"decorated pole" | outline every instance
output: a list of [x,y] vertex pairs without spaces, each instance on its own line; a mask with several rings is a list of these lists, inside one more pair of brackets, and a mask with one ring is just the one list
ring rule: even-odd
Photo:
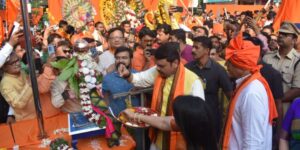
[[39,98],[39,94],[37,82],[36,77],[34,60],[33,59],[33,51],[32,47],[30,30],[30,26],[28,18],[27,1],[28,0],[20,0],[22,16],[23,21],[26,46],[26,57],[28,61],[29,65],[29,70],[32,88],[33,91],[34,101],[36,112],[39,130],[39,138],[42,139],[46,137],[47,136],[45,131],[44,128],[44,123],[43,118],[40,101]]

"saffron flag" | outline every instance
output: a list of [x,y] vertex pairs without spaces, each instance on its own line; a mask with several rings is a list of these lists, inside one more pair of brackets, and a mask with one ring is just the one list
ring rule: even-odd
[[280,27],[281,22],[285,21],[289,21],[295,23],[298,27],[299,29],[300,21],[299,12],[298,12],[300,9],[300,1],[296,0],[282,0],[282,2],[280,6],[279,10],[274,21],[273,27],[277,32]]
[[12,25],[14,21],[15,21],[17,17],[20,12],[21,7],[20,5],[20,1],[18,0],[7,0],[6,2],[7,12],[6,12],[8,24],[11,25]]
[[0,17],[0,44],[1,46],[3,39],[4,41],[4,28],[2,20],[2,17]]

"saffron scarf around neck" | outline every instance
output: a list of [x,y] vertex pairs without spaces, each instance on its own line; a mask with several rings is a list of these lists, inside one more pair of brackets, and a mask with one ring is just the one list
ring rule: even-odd
[[[184,93],[185,69],[184,64],[180,63],[175,75],[173,81],[171,88],[171,91],[168,93],[163,93],[164,86],[165,84],[166,78],[164,78],[159,75],[157,77],[154,84],[154,88],[153,92],[151,105],[151,109],[156,110],[161,116],[161,111],[162,107],[164,94],[169,94],[168,99],[167,109],[165,115],[171,115],[173,114],[172,109],[172,102],[177,96],[185,94]],[[172,136],[164,134],[164,136],[168,136],[170,142],[162,144],[167,145],[168,149],[174,149],[176,145],[177,141],[177,136]],[[150,129],[150,137],[153,143],[155,140],[156,142],[157,130],[153,129]],[[178,135],[179,137],[179,133],[177,134],[172,134],[174,135]],[[167,148],[164,146],[163,146],[163,147]]]
[[224,132],[223,143],[222,149],[225,150],[226,150],[229,148],[229,144],[230,136],[232,128],[232,124],[233,116],[235,108],[236,103],[240,94],[243,89],[253,81],[255,80],[259,80],[264,86],[266,90],[268,98],[269,112],[269,122],[272,126],[272,122],[275,117],[276,119],[278,115],[277,112],[275,102],[271,91],[269,86],[267,82],[262,76],[258,70],[257,72],[256,72],[246,79],[244,81],[235,91],[235,93],[232,98],[230,104],[227,119]]
[[[185,70],[184,65],[181,63],[180,63],[173,80],[171,91],[169,93],[169,99],[174,100],[177,96],[185,94],[184,93],[184,86]],[[155,81],[154,86],[153,94],[152,96],[151,109],[158,111],[160,111],[161,110],[156,110],[157,106],[162,104],[163,100],[163,88],[166,78],[161,77],[161,75],[158,75]],[[171,114],[165,114],[168,115],[173,115]]]

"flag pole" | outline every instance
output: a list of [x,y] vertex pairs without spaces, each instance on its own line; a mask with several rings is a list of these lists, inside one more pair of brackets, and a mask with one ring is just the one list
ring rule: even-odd
[[35,65],[33,57],[33,52],[31,40],[30,28],[30,24],[28,19],[27,0],[20,0],[22,17],[23,21],[24,31],[25,40],[26,44],[26,57],[28,61],[29,65],[29,70],[32,88],[33,91],[34,101],[36,111],[37,121],[38,121],[39,133],[38,137],[41,139],[48,137],[44,129],[44,122],[41,107],[39,96],[38,86],[36,78],[35,67]]

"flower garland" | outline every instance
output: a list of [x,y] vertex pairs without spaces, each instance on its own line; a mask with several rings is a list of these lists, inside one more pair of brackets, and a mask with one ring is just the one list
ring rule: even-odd
[[62,138],[58,138],[54,140],[53,140],[50,145],[50,150],[72,150],[74,149],[69,146],[67,141]]
[[81,80],[79,84],[79,88],[80,94],[79,93],[80,102],[82,106],[83,115],[88,118],[89,121],[95,123],[99,125],[101,122],[101,118],[100,120],[101,115],[93,111],[91,98],[90,96],[91,90],[95,88],[99,89],[100,87],[100,81],[97,81],[97,76],[100,74],[97,74],[95,70],[96,64],[88,54],[83,54],[85,55],[78,55],[77,58],[78,58],[79,70],[78,74],[77,74]]
[[[89,53],[85,54],[77,55],[78,63],[79,65],[79,69],[77,75],[78,75],[80,80],[79,87],[80,95],[79,93],[80,102],[82,106],[82,111],[84,116],[91,122],[95,123],[101,127],[106,126],[106,131],[105,133],[108,140],[108,146],[113,147],[111,146],[118,145],[120,144],[119,140],[120,136],[116,131],[111,119],[109,116],[100,109],[99,108],[94,106],[90,95],[95,87],[98,94],[98,96],[103,97],[101,93],[102,93],[101,89],[102,89],[101,83],[99,79],[100,74],[96,71],[97,64],[95,63]],[[104,107],[106,106],[101,106]]]
[[101,81],[102,77],[101,74],[96,71],[97,64],[93,60],[89,52],[81,52],[79,53],[75,52],[72,59],[68,60],[69,59],[62,59],[57,62],[51,63],[52,66],[61,70],[61,74],[57,77],[62,81],[68,81],[70,87],[76,94],[80,100],[80,103],[82,107],[82,111],[84,116],[91,122],[95,123],[101,128],[105,127],[106,132],[106,137],[108,140],[108,146],[112,147],[115,145],[119,145],[119,140],[120,136],[115,129],[111,119],[108,112],[104,112],[103,110],[107,109],[106,104],[100,101],[94,107],[93,101],[96,96],[98,101],[100,97],[103,97],[101,89]]
[[125,9],[127,8],[127,4],[126,1],[122,0],[116,0],[115,3],[116,9],[114,10],[116,10],[114,18],[114,24],[116,25],[120,25],[123,20],[125,20]]

